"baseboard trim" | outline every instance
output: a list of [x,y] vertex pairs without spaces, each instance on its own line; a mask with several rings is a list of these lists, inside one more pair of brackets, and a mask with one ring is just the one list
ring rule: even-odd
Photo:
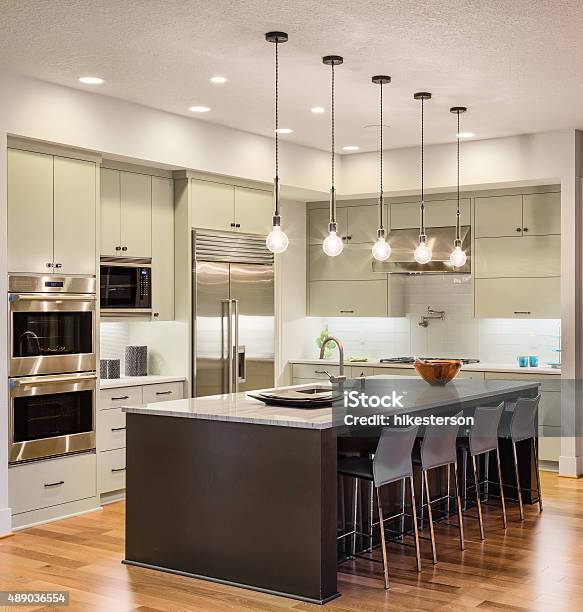
[[123,559],[122,563],[127,565],[139,567],[193,578],[240,588],[301,601],[309,603],[322,605],[339,597],[340,593],[338,592],[324,599],[317,599],[263,588],[227,580],[200,575],[149,564]]
[[48,523],[62,520],[101,510],[97,496],[83,500],[80,500],[43,509],[31,511],[13,515],[12,520],[12,527],[13,531],[18,531]]

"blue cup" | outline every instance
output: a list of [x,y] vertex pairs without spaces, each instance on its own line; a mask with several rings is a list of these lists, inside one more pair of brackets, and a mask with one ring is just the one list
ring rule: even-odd
[[518,359],[517,357],[519,367],[528,367],[529,365],[529,357],[527,356],[518,356]]
[[539,365],[539,360],[538,356],[531,355],[530,357],[529,355],[529,363],[530,367],[538,367]]

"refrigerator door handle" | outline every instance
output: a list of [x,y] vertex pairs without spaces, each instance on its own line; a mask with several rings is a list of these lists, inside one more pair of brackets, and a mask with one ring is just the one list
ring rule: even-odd
[[229,299],[221,300],[223,307],[223,313],[225,305],[227,308],[227,343],[228,351],[227,355],[228,365],[228,374],[227,381],[228,379],[227,393],[233,393],[233,386],[234,376],[233,361],[234,363],[233,354],[233,300]]
[[240,366],[239,343],[239,303],[237,299],[232,299],[234,319],[234,340],[231,344],[232,350],[234,354],[234,370],[232,378],[235,388],[235,392],[239,393],[239,372]]
[[246,383],[246,349],[245,345],[239,345],[237,351],[239,363],[238,362],[237,377],[237,383]]

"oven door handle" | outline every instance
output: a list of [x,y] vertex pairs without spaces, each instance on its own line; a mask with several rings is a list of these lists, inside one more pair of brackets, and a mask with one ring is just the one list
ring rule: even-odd
[[98,379],[96,375],[61,375],[57,376],[47,376],[31,377],[19,379],[11,379],[11,386],[23,387],[28,386],[37,386],[40,384],[46,384],[72,383],[84,381],[94,380]]
[[45,294],[11,294],[8,299],[13,302],[16,301],[65,301],[88,302],[92,303],[96,301],[96,295],[90,294],[68,294],[49,293]]

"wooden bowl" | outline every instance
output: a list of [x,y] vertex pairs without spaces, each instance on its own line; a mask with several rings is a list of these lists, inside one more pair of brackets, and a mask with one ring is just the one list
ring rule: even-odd
[[417,359],[414,364],[416,370],[423,379],[431,385],[442,386],[454,379],[457,375],[462,365],[461,360],[449,359],[421,360]]

